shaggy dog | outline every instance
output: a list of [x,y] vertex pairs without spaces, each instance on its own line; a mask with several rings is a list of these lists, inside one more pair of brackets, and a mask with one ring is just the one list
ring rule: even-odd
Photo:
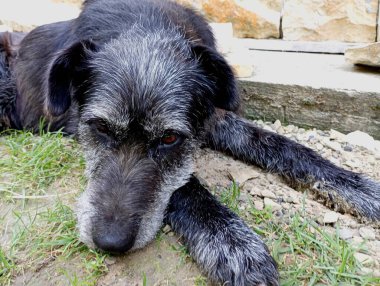
[[240,102],[232,70],[221,55],[216,51],[213,36],[207,23],[192,10],[168,1],[140,0],[87,0],[79,17],[73,20],[41,26],[32,31],[19,43],[8,34],[3,34],[0,46],[0,127],[5,128],[29,129],[37,131],[40,119],[44,117],[48,130],[58,130],[77,135],[83,148],[86,160],[87,188],[78,200],[77,215],[81,240],[90,246],[112,252],[124,252],[143,247],[153,239],[164,220],[184,239],[192,256],[212,281],[234,285],[278,285],[278,275],[275,263],[261,239],[236,215],[218,202],[193,176],[193,154],[202,144],[283,176],[291,183],[313,186],[335,200],[344,201],[360,214],[374,220],[380,220],[380,184],[362,175],[339,168],[309,149],[281,136],[261,129],[236,115]]

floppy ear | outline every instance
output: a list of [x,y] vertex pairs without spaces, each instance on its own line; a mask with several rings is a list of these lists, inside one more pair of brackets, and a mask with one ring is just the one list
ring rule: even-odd
[[83,83],[85,83],[89,75],[87,64],[91,51],[96,51],[96,47],[91,41],[86,41],[82,42],[78,42],[59,55],[54,61],[51,67],[48,79],[48,93],[46,101],[46,107],[48,112],[53,116],[59,116],[66,112],[69,108],[73,97],[76,92]]
[[212,101],[215,107],[231,111],[238,111],[240,104],[240,100],[239,95],[237,91],[236,82],[233,72],[231,68],[223,57],[219,53],[214,50],[202,45],[198,45],[191,48],[196,56],[200,64],[207,76],[209,76],[211,80],[213,80],[215,84],[214,89],[214,93],[212,96]]

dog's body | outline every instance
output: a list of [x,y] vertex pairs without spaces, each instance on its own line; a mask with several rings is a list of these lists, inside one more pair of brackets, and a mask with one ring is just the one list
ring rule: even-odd
[[78,201],[78,226],[82,240],[88,245],[115,252],[122,252],[142,247],[153,239],[164,219],[184,238],[192,255],[212,280],[237,285],[278,285],[278,276],[275,264],[262,241],[234,214],[216,201],[192,175],[193,153],[202,143],[283,176],[292,183],[314,185],[334,198],[341,197],[360,214],[374,220],[380,220],[380,184],[360,175],[338,168],[309,149],[278,135],[259,129],[235,114],[239,107],[239,99],[232,70],[215,49],[212,33],[204,20],[191,10],[167,1],[87,0],[79,17],[74,20],[52,24],[36,28],[24,38],[15,57],[7,40],[0,41],[0,127],[37,130],[42,117],[52,130],[62,129],[68,133],[77,134],[84,150],[87,163],[88,187]]

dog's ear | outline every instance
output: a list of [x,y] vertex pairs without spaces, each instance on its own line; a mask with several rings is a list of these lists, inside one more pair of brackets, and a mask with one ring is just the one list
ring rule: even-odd
[[61,53],[54,61],[49,72],[48,83],[48,93],[46,101],[47,112],[53,116],[57,116],[61,115],[67,111],[71,104],[72,98],[81,85],[87,81],[89,75],[88,62],[89,58],[93,51],[96,51],[97,47],[93,42],[87,41],[83,41],[74,44],[69,48]]
[[239,95],[237,91],[236,82],[233,71],[226,61],[219,53],[214,50],[202,45],[198,45],[192,47],[193,52],[197,58],[202,68],[206,74],[214,83],[214,89],[212,97],[212,101],[215,107],[231,111],[236,111],[239,109],[240,103]]

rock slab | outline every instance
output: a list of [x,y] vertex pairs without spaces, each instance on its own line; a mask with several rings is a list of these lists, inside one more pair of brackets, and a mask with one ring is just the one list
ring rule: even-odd
[[331,0],[287,0],[284,5],[282,26],[284,39],[289,40],[324,41],[335,40],[333,41],[356,42],[374,42],[376,39],[376,23],[379,0],[368,0],[364,1],[350,0],[341,1]]
[[358,46],[359,47],[348,48],[345,52],[345,58],[347,62],[354,64],[370,66],[376,67],[380,67],[380,42],[376,42],[371,44]]

